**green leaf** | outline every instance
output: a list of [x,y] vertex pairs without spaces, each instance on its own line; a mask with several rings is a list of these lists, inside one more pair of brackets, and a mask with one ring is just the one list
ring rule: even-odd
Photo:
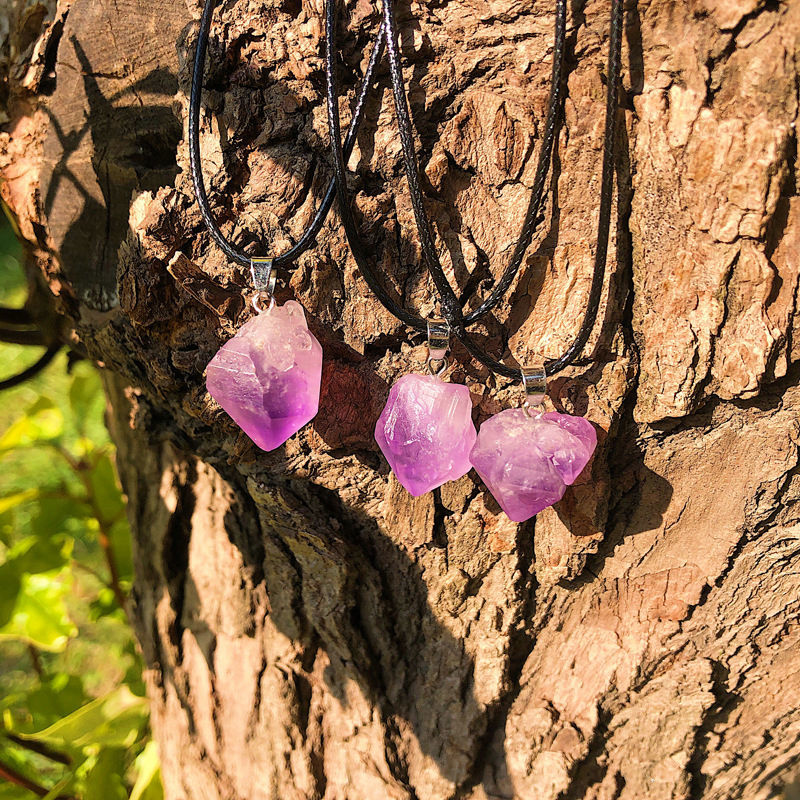
[[[22,800],[22,798],[19,787],[14,785],[9,782],[0,782],[0,800]],[[34,795],[28,795],[24,800],[32,799]]]
[[60,537],[47,538],[31,536],[18,541],[8,552],[8,563],[12,563],[18,574],[33,574],[56,571],[63,567],[69,558],[72,550],[72,540],[66,537]]
[[8,546],[13,542],[14,537],[17,527],[16,515],[14,509],[10,509],[0,513],[0,541],[3,545]]
[[39,491],[36,487],[1,497],[0,498],[0,513],[4,513],[35,498],[39,495]]
[[74,374],[69,387],[69,403],[74,416],[80,427],[93,410],[94,404],[101,395],[101,387],[99,377],[94,369]]
[[115,471],[109,455],[104,453],[99,458],[90,472],[89,479],[90,490],[94,503],[103,522],[110,523],[115,521],[122,515],[124,508],[121,492],[117,482]]
[[32,531],[35,535],[48,537],[54,534],[64,532],[72,534],[84,527],[81,521],[92,517],[92,509],[82,498],[66,496],[60,497],[45,496],[39,497],[32,521]]
[[63,796],[64,792],[68,789],[74,778],[74,774],[70,773],[59,781],[41,800],[55,800]]
[[[23,774],[29,774],[35,771],[36,767],[41,765],[38,756],[0,735],[0,762]],[[4,782],[0,779],[0,786]]]
[[86,779],[83,800],[127,800],[128,794],[123,778],[125,771],[125,759],[126,751],[118,748],[104,748],[100,752]]
[[21,587],[21,578],[14,564],[8,562],[0,565],[0,630],[4,626],[9,623],[12,618]]
[[68,616],[64,600],[69,591],[69,575],[67,569],[57,573],[46,573],[22,576],[20,589],[9,620],[0,629],[0,640],[15,639],[26,641],[41,649],[56,652],[63,650],[69,638],[78,632]]
[[136,696],[124,685],[104,697],[91,702],[47,728],[37,733],[22,737],[39,740],[60,748],[82,748],[93,745],[104,747],[129,747],[134,744],[148,718],[148,704],[145,698]]
[[[50,787],[64,776],[65,767],[46,760],[40,756],[0,736],[0,762],[20,774],[45,787]],[[9,794],[1,789],[9,784],[0,777],[0,800],[34,800],[34,795],[21,791],[19,787],[13,786],[14,791]]]
[[64,673],[58,673],[44,681],[36,688],[28,692],[25,698],[27,709],[32,718],[32,728],[38,730],[45,728],[74,712],[86,704],[89,700],[85,692],[81,678],[77,676]]
[[130,795],[129,800],[163,800],[163,790],[160,775],[160,762],[157,747],[154,741],[149,741],[140,755],[136,759],[135,766],[137,773],[136,781]]
[[[121,610],[118,604],[113,590],[107,587],[102,587],[98,591],[96,596],[89,606],[89,618],[93,622],[110,615],[121,613]],[[124,619],[124,615],[121,619]]]
[[42,397],[26,411],[25,415],[14,422],[0,438],[0,452],[5,452],[23,446],[29,446],[38,442],[51,441],[60,437],[63,432],[63,413],[49,398]]
[[142,668],[141,655],[137,649],[132,637],[123,645],[123,653],[127,654],[130,658],[130,665],[126,671],[123,681],[136,696],[146,697],[146,689],[142,675]]

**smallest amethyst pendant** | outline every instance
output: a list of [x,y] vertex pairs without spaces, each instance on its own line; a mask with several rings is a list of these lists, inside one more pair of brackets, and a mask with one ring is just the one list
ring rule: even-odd
[[445,357],[450,331],[445,322],[433,321],[429,323],[429,368],[439,361],[442,368],[432,375],[409,374],[402,377],[391,388],[387,402],[376,424],[375,438],[398,481],[416,498],[450,481],[463,477],[471,468],[469,455],[477,436],[472,419],[472,403],[467,386],[444,382],[439,376],[446,366]]
[[584,418],[556,412],[538,413],[531,411],[530,406],[542,403],[546,389],[543,369],[532,379],[531,371],[523,370],[523,380],[529,399],[521,409],[508,409],[495,415],[483,423],[470,456],[472,464],[502,509],[513,522],[523,522],[562,499],[567,485],[573,483],[588,463],[596,447],[596,433],[594,427]]

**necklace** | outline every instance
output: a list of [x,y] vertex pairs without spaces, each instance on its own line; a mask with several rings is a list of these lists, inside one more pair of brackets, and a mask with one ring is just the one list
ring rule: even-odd
[[[596,431],[586,419],[556,412],[542,413],[547,378],[574,362],[586,344],[597,317],[605,272],[613,192],[616,113],[622,26],[622,1],[612,0],[608,78],[599,224],[592,281],[583,321],[575,340],[560,357],[538,365],[513,368],[490,356],[474,343],[466,328],[500,302],[519,269],[534,232],[552,152],[561,93],[567,0],[557,0],[552,80],[548,116],[528,211],[510,263],[488,298],[466,315],[441,266],[424,207],[409,111],[403,83],[396,22],[391,0],[384,1],[383,14],[392,84],[406,176],[425,265],[434,283],[444,320],[424,320],[399,306],[381,284],[371,267],[350,209],[338,111],[338,91],[334,61],[336,24],[335,0],[326,0],[326,65],[328,114],[338,202],[345,231],[356,261],[370,288],[388,310],[412,328],[428,334],[429,368],[438,363],[442,366],[430,377],[407,375],[391,388],[388,402],[376,425],[376,439],[400,483],[416,496],[466,474],[473,465],[509,518],[520,523],[557,501],[586,466],[596,446]],[[458,338],[470,355],[498,375],[522,381],[526,399],[522,408],[502,411],[485,422],[477,434],[472,421],[468,388],[445,383],[441,378],[451,332]]]
[[[293,247],[282,255],[258,257],[251,256],[226,238],[220,229],[211,210],[201,168],[199,133],[202,88],[209,34],[216,0],[207,0],[202,13],[194,61],[189,110],[189,143],[192,180],[203,221],[211,237],[232,262],[249,269],[253,290],[252,303],[257,313],[217,353],[208,365],[206,383],[211,395],[258,447],[268,451],[278,447],[317,415],[319,404],[323,348],[308,329],[302,305],[292,300],[279,307],[275,301],[276,269],[287,268],[314,243],[335,197],[335,181],[331,180],[323,199],[309,227]],[[357,132],[363,117],[365,100],[383,51],[385,37],[383,24],[377,35],[344,144],[344,152],[349,156],[354,146]]]

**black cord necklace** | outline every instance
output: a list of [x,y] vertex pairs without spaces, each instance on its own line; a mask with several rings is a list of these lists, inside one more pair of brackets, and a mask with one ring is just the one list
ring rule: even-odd
[[468,387],[440,381],[442,370],[431,376],[408,374],[392,385],[387,403],[376,425],[376,439],[400,483],[417,496],[464,475],[474,466],[509,518],[522,522],[559,500],[589,462],[596,445],[596,431],[586,419],[556,412],[544,413],[541,408],[546,392],[546,378],[574,362],[590,337],[598,313],[605,271],[613,196],[615,135],[622,25],[622,0],[612,0],[609,62],[599,224],[592,282],[584,318],[575,340],[560,357],[533,367],[513,368],[490,356],[474,343],[466,328],[501,301],[519,270],[537,223],[553,149],[561,94],[567,8],[565,0],[557,0],[552,80],[547,121],[528,210],[509,264],[489,297],[466,315],[440,264],[424,203],[408,105],[403,80],[393,0],[383,0],[383,15],[392,85],[406,177],[425,266],[435,286],[444,321],[424,320],[397,305],[374,274],[352,215],[346,184],[346,157],[342,149],[335,64],[336,0],[326,0],[326,58],[327,100],[332,152],[340,212],[351,248],[367,283],[385,307],[412,328],[428,332],[429,364],[445,357],[451,330],[474,358],[499,375],[522,380],[527,399],[522,409],[507,409],[484,422],[478,435],[470,417],[472,408]]
[[[201,19],[195,54],[190,99],[188,132],[191,174],[197,202],[205,225],[213,239],[231,261],[245,267],[253,268],[253,258],[227,239],[220,229],[211,210],[202,172],[199,138],[199,129],[203,80],[211,24],[217,0],[206,0]],[[270,261],[272,268],[288,267],[314,244],[333,203],[336,191],[336,180],[332,178],[321,203],[311,223],[298,242],[286,252],[272,257]],[[358,131],[364,116],[365,102],[385,45],[385,26],[382,24],[376,37],[362,84],[358,93],[352,119],[345,138],[344,151],[349,158],[354,146]]]
[[[467,334],[466,328],[498,304],[518,272],[535,230],[551,156],[560,105],[566,24],[566,0],[557,1],[552,82],[546,125],[528,210],[509,265],[488,297],[473,311],[464,316],[459,302],[442,269],[433,240],[420,186],[419,171],[402,73],[393,2],[385,0],[382,23],[386,27],[391,78],[407,180],[424,262],[437,290],[443,315],[450,328],[473,357],[500,376],[524,381],[518,368],[511,367],[483,352]],[[605,127],[598,232],[592,281],[583,321],[574,341],[560,357],[544,362],[546,375],[553,375],[571,364],[578,358],[594,327],[600,303],[606,264],[613,196],[616,116],[622,30],[622,0],[612,0]],[[328,0],[326,7],[326,71],[328,79],[328,110],[332,141],[332,150],[340,211],[351,248],[368,285],[387,309],[404,322],[419,331],[427,331],[427,321],[404,310],[385,291],[374,274],[353,219],[346,187],[344,157],[341,146],[337,99],[339,93],[334,62],[336,17],[335,0]]]
[[[520,235],[508,266],[489,296],[474,310],[464,315],[457,297],[440,264],[424,208],[410,118],[403,84],[393,7],[388,0],[384,5],[383,26],[387,32],[390,67],[406,173],[425,262],[438,293],[442,311],[449,326],[477,358],[488,366],[492,366],[467,336],[466,327],[474,323],[498,305],[519,270],[538,223],[547,176],[549,171],[563,91],[562,80],[566,25],[566,0],[559,0],[556,18],[551,87],[544,133],[538,159],[532,192]],[[341,217],[353,255],[369,287],[380,301],[392,314],[417,331],[428,332],[428,321],[406,310],[392,298],[374,272],[353,216],[346,185],[346,153],[342,148],[338,104],[339,88],[335,65],[336,37],[336,0],[327,0],[326,5],[326,65],[328,114],[333,162]],[[502,366],[500,373],[508,377],[518,377],[517,371]]]
[[[202,86],[209,35],[216,0],[207,0],[202,13],[194,61],[189,110],[189,140],[191,175],[197,200],[205,226],[214,240],[232,262],[249,268],[254,291],[253,304],[259,313],[242,327],[217,353],[207,367],[207,387],[211,395],[255,443],[265,451],[277,448],[315,416],[318,410],[321,380],[322,352],[320,344],[308,329],[302,307],[292,300],[279,307],[274,302],[275,268],[287,268],[314,243],[335,197],[335,180],[331,180],[324,197],[311,223],[297,243],[286,252],[275,256],[252,256],[227,239],[220,229],[211,210],[202,174],[199,135]],[[384,47],[386,30],[382,24],[377,34],[343,149],[350,155],[364,114],[364,104]]]
[[[339,91],[335,71],[336,0],[327,0],[325,65],[334,177],[308,230],[290,250],[278,256],[251,256],[224,237],[211,211],[200,168],[199,123],[204,64],[215,0],[207,0],[201,19],[190,101],[189,140],[192,177],[202,217],[213,239],[233,262],[250,268],[258,313],[211,360],[206,371],[208,391],[258,445],[267,451],[279,446],[318,413],[322,349],[307,327],[302,307],[292,300],[279,307],[274,304],[275,267],[286,267],[315,242],[336,193],[348,242],[368,284],[385,307],[413,329],[428,333],[429,365],[443,363],[435,375],[405,375],[393,387],[376,427],[376,439],[401,483],[416,496],[464,475],[473,465],[511,519],[521,521],[557,501],[589,461],[597,440],[593,426],[582,418],[556,413],[531,412],[531,407],[541,405],[546,391],[546,376],[573,362],[587,341],[599,308],[609,236],[614,170],[614,133],[622,21],[621,0],[613,0],[599,230],[592,284],[584,320],[574,343],[562,356],[542,366],[515,370],[481,351],[466,329],[501,302],[518,272],[538,224],[552,158],[562,96],[567,0],[556,0],[552,80],[547,117],[528,208],[511,260],[489,295],[472,310],[465,313],[441,266],[424,206],[410,116],[403,83],[396,22],[391,0],[386,0],[382,19],[343,146],[338,109]],[[425,265],[434,283],[445,320],[426,320],[400,306],[383,286],[371,266],[352,215],[346,184],[346,166],[386,42],[404,164]],[[521,377],[528,399],[522,409],[508,409],[486,421],[477,435],[471,416],[472,406],[468,387],[441,381],[451,332],[455,334],[473,357],[505,378]]]

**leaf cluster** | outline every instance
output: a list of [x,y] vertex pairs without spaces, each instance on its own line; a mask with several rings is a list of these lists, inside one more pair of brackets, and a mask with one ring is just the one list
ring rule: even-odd
[[[85,361],[69,371],[62,356],[48,370],[29,383],[4,393],[0,407],[0,774],[0,800],[26,800],[37,797],[89,800],[160,800],[162,796],[157,753],[148,733],[149,713],[142,680],[142,665],[125,611],[132,578],[132,555],[124,501],[116,474],[113,449],[102,422],[104,399],[98,373]],[[11,370],[18,355],[12,346],[2,346]],[[0,279],[8,276],[0,262]]]

